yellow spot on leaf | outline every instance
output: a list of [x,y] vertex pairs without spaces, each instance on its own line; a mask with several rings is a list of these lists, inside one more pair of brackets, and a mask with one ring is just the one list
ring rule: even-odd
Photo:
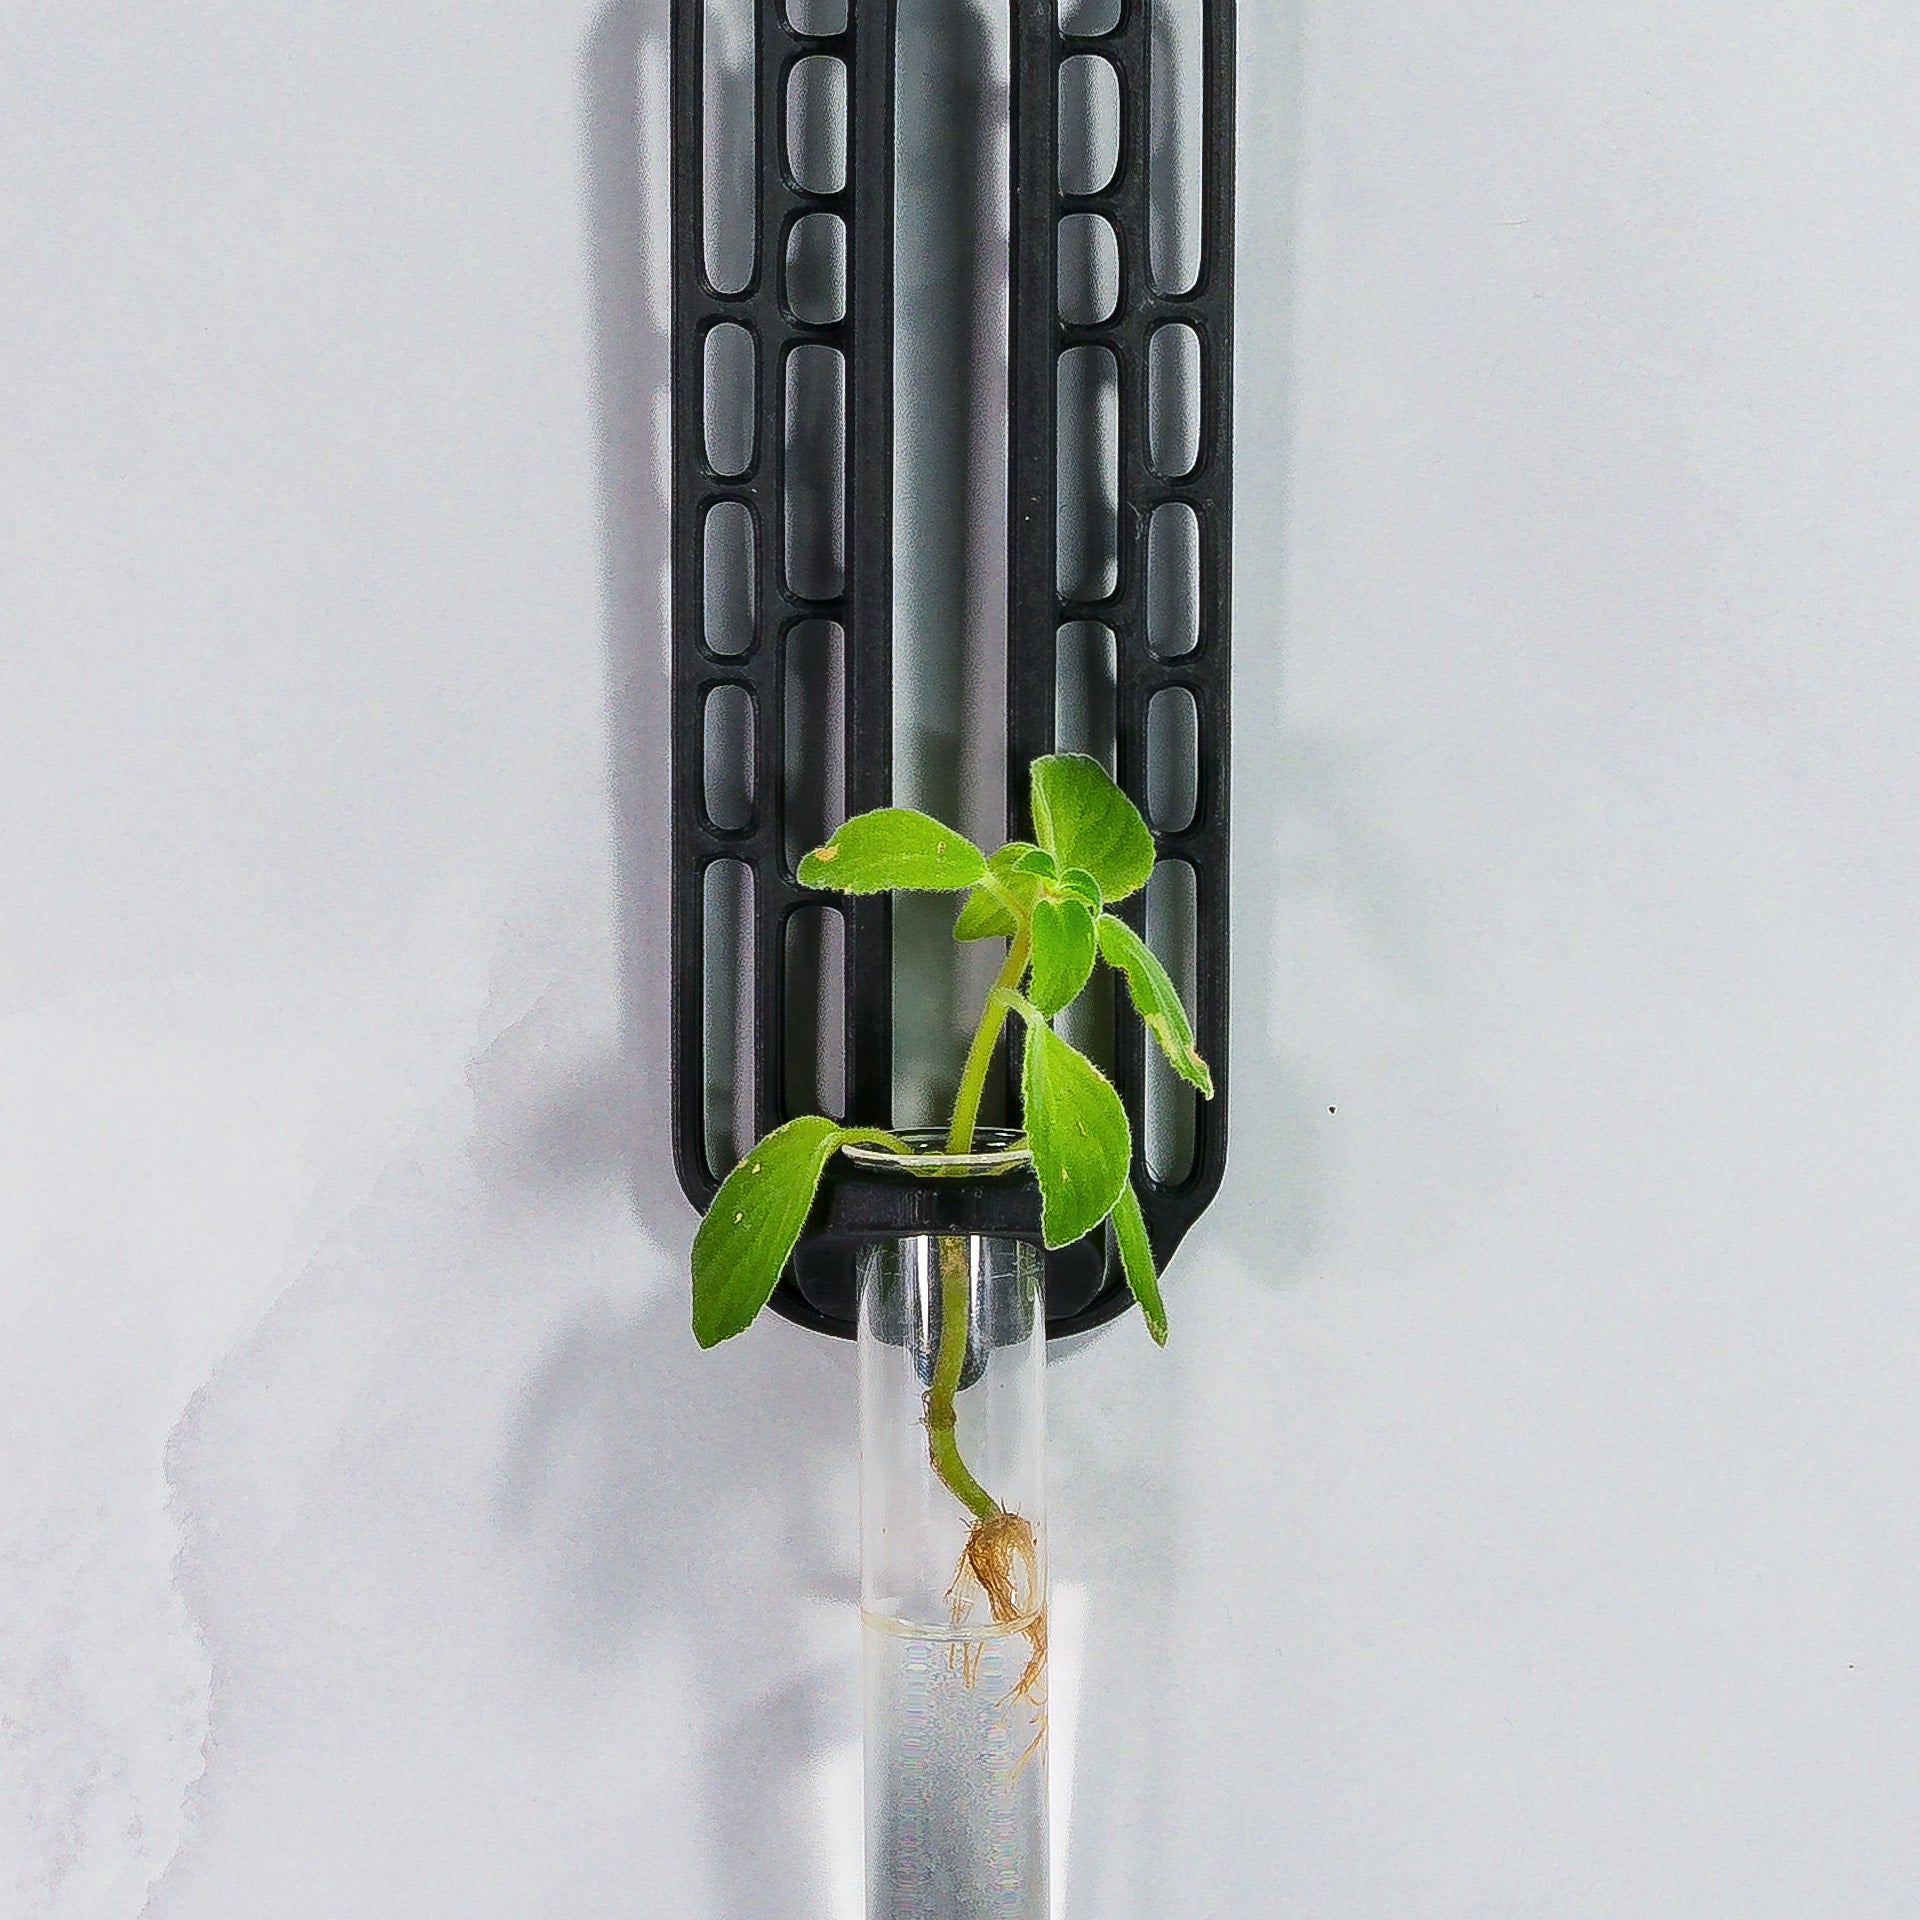
[[736,1211],[733,1217],[733,1223],[738,1224],[742,1223],[744,1219],[744,1211]]
[[829,863],[836,859],[839,850],[836,846],[829,844],[817,850],[815,858],[822,863]]
[[754,1162],[751,1168],[751,1174],[758,1175],[762,1170],[762,1163]]

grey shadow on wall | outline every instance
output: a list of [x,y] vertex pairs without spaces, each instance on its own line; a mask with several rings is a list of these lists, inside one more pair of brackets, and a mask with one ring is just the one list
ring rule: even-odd
[[[1309,1066],[1286,1031],[1303,1013],[1300,976],[1323,979],[1337,968],[1390,1000],[1420,995],[1431,976],[1423,911],[1402,855],[1376,814],[1366,756],[1337,733],[1281,727],[1259,733],[1240,792],[1260,794],[1258,808],[1244,802],[1236,823],[1235,890],[1244,921],[1234,938],[1234,1073],[1260,1095],[1235,1102],[1227,1181],[1208,1221],[1251,1279],[1270,1286],[1299,1283],[1338,1235],[1333,1187],[1343,1085],[1336,1034],[1333,1059]],[[1279,678],[1255,671],[1250,686],[1273,685]],[[1341,1029],[1348,1038],[1361,1037],[1349,1021]]]
[[615,826],[624,1061],[596,1123],[621,1162],[639,1224],[667,1256],[668,1280],[632,1312],[601,1305],[560,1330],[526,1386],[498,1488],[498,1520],[548,1604],[546,1623],[583,1667],[648,1644],[672,1647],[686,1662],[710,1885],[722,1920],[782,1920],[826,1908],[822,1838],[807,1783],[819,1754],[857,1731],[853,1674],[816,1658],[808,1641],[821,1599],[853,1604],[851,1529],[843,1511],[855,1453],[851,1352],[770,1323],[712,1356],[696,1349],[688,1325],[685,1258],[696,1216],[676,1183],[669,1141],[668,420],[668,0],[615,0],[594,17],[581,52],[613,814]]
[[1425,909],[1413,874],[1377,801],[1378,779],[1364,747],[1335,724],[1300,725],[1289,715],[1288,665],[1296,639],[1284,611],[1299,603],[1293,589],[1297,420],[1299,209],[1304,52],[1299,8],[1242,6],[1239,45],[1238,307],[1235,396],[1234,777],[1231,1138],[1226,1181],[1198,1236],[1225,1249],[1251,1281],[1268,1287],[1300,1284],[1339,1234],[1335,1188],[1343,1035],[1309,1051],[1291,1036],[1317,1011],[1301,998],[1314,976],[1333,969],[1368,979],[1386,999],[1419,997],[1432,975]]

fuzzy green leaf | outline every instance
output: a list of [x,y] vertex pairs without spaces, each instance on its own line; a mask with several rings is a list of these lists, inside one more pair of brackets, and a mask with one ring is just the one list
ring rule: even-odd
[[1058,878],[1058,869],[1052,855],[1037,847],[1030,847],[1019,856],[1012,866],[1012,871],[1024,875],[1031,875],[1041,880],[1052,881]]
[[[1018,921],[1003,899],[985,884],[973,889],[956,920],[953,937],[961,942],[993,937],[1013,937],[1018,931]],[[1038,880],[1015,869],[1022,856],[1039,851],[1026,842],[1010,842],[996,851],[987,862],[990,874],[1020,905],[1022,913],[1030,913],[1038,891]]]
[[1085,755],[1045,756],[1033,762],[1031,795],[1033,815],[1041,844],[1053,855],[1060,869],[1081,868],[1092,878],[1105,902],[1121,900],[1141,888],[1153,868],[1155,853],[1152,837],[1138,810],[1096,761]]
[[1214,1091],[1209,1067],[1195,1049],[1192,1026],[1167,970],[1137,933],[1116,917],[1102,913],[1095,927],[1101,956],[1111,966],[1125,974],[1133,1004],[1177,1073],[1210,1099]]
[[1055,900],[1042,897],[1032,908],[1032,956],[1031,997],[1042,1013],[1051,1018],[1069,1004],[1085,986],[1093,968],[1096,950],[1094,917],[1079,899]]
[[1080,867],[1072,867],[1059,877],[1059,885],[1062,891],[1082,900],[1094,914],[1099,914],[1103,904],[1099,886],[1091,873]]
[[799,865],[798,878],[804,886],[853,894],[870,894],[894,891],[951,891],[972,887],[987,875],[987,861],[968,839],[927,815],[910,809],[888,808],[863,813],[845,822],[826,845],[808,854]]
[[1130,1128],[1117,1093],[1095,1066],[1049,1027],[1031,1003],[1016,999],[1015,1006],[1028,1023],[1023,1074],[1023,1113],[1043,1203],[1042,1236],[1049,1249],[1068,1245],[1102,1223],[1125,1187],[1131,1152]]
[[1018,923],[1002,901],[984,887],[976,887],[969,895],[955,923],[953,934],[955,940],[965,942],[994,937],[1012,937],[1018,932]]
[[766,1304],[803,1229],[828,1159],[843,1145],[854,1139],[898,1144],[874,1129],[848,1129],[818,1115],[791,1120],[767,1135],[735,1167],[722,1184],[696,1234],[692,1250],[693,1330],[700,1345],[707,1349],[745,1330]]
[[1164,1347],[1168,1337],[1168,1324],[1149,1235],[1138,1199],[1130,1184],[1125,1185],[1111,1215],[1126,1280],[1141,1309],[1155,1343]]

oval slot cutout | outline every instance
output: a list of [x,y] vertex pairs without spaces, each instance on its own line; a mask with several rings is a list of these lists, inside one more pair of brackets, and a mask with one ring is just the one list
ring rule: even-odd
[[813,619],[793,626],[785,642],[783,706],[785,740],[783,809],[784,851],[789,873],[805,854],[826,841],[846,817],[844,634],[838,623]]
[[1117,236],[1108,218],[1088,211],[1066,215],[1058,225],[1058,305],[1061,319],[1070,325],[1102,325],[1113,317],[1120,299],[1120,258]]
[[1117,364],[1111,350],[1101,346],[1079,346],[1060,355],[1057,405],[1058,587],[1063,599],[1090,601],[1103,600],[1115,591],[1118,579],[1119,404]]
[[1200,536],[1198,516],[1190,503],[1170,500],[1155,508],[1149,520],[1147,567],[1147,621],[1149,649],[1161,659],[1179,658],[1191,652],[1199,643]]
[[1156,290],[1172,295],[1185,294],[1196,285],[1201,272],[1203,192],[1202,157],[1204,150],[1204,24],[1202,0],[1150,0],[1150,122],[1147,189],[1150,274]]
[[803,324],[822,326],[836,324],[846,316],[845,227],[839,215],[829,212],[810,213],[795,221],[789,233],[785,267],[786,304],[793,318]]
[[754,524],[749,508],[741,501],[720,501],[710,508],[704,526],[704,634],[708,649],[717,656],[732,657],[745,653],[753,644],[756,617]]
[[844,361],[838,350],[817,344],[799,345],[788,357],[785,404],[785,523],[786,533],[785,574],[790,591],[801,599],[826,600],[840,593],[844,569]]
[[730,322],[713,327],[706,336],[704,371],[704,418],[707,461],[714,474],[731,479],[745,473],[753,462],[756,393],[754,337],[744,326]]
[[787,922],[784,989],[785,1034],[784,1093],[787,1114],[819,1113],[838,1119],[846,1110],[845,979],[846,935],[843,914],[831,906],[810,904],[796,910]]
[[1121,95],[1119,76],[1111,61],[1099,54],[1072,54],[1059,68],[1058,124],[1059,188],[1065,195],[1085,195],[1103,192],[1114,180],[1120,157]]
[[[1149,1034],[1145,1039],[1147,1066],[1144,1091],[1144,1148],[1149,1173],[1155,1181],[1173,1186],[1185,1180],[1194,1168],[1199,1094],[1169,1067],[1161,1050]],[[1195,990],[1197,975],[1197,883],[1191,863],[1169,859],[1157,865],[1147,885],[1146,940],[1171,975],[1184,1006],[1196,1017]]]
[[1147,719],[1147,793],[1149,822],[1158,833],[1172,835],[1183,833],[1193,825],[1199,806],[1199,716],[1195,698],[1188,688],[1174,686],[1155,693],[1149,703]]
[[752,870],[742,861],[727,859],[710,863],[703,878],[703,1015],[702,1042],[704,1143],[709,1172],[722,1180],[754,1137],[754,894]]
[[847,141],[846,106],[846,67],[838,57],[817,53],[800,58],[789,71],[786,92],[786,131],[788,168],[795,185],[804,193],[824,196],[839,193],[845,184]]
[[847,30],[847,0],[786,0],[786,13],[789,25],[795,34],[807,37],[823,37],[837,35]]
[[1057,752],[1086,754],[1099,762],[1110,774],[1114,771],[1117,741],[1117,649],[1114,631],[1102,622],[1084,621],[1063,624],[1057,632],[1055,727]]
[[1148,415],[1149,463],[1155,473],[1173,479],[1191,475],[1199,460],[1201,400],[1201,353],[1199,337],[1193,326],[1180,322],[1160,326],[1151,336],[1149,352]]
[[1058,15],[1060,31],[1068,37],[1087,37],[1111,32],[1119,25],[1120,0],[1060,0]]
[[754,813],[755,717],[752,696],[745,686],[730,683],[710,690],[704,705],[703,773],[705,806],[710,824],[721,832],[741,832],[751,825]]
[[709,282],[725,295],[743,291],[752,277],[756,242],[755,181],[755,0],[703,0],[703,156],[702,203],[704,258]]

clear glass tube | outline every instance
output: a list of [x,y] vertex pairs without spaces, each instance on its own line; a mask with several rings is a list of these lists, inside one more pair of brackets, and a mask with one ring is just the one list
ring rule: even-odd
[[1047,1920],[1046,1575],[1044,1508],[1045,1319],[1039,1249],[1007,1238],[915,1237],[872,1245],[860,1257],[861,1502],[868,1920]]

